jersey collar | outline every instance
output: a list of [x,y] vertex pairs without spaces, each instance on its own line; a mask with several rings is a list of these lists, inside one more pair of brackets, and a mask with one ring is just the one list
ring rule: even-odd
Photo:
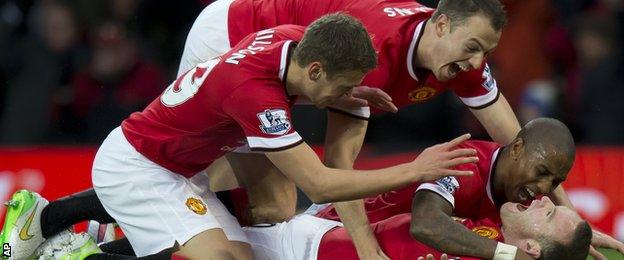
[[287,71],[289,64],[289,51],[290,47],[293,42],[292,40],[287,40],[282,46],[280,61],[280,65],[278,75],[280,80],[285,83],[286,79]]
[[495,166],[497,161],[500,148],[497,148],[492,155],[491,165],[490,166],[487,183],[486,186],[486,192],[488,197],[493,204],[496,205],[496,204],[492,196],[491,185],[491,180]]
[[426,20],[420,22],[415,29],[413,37],[408,50],[407,59],[407,67],[409,75],[415,80],[418,81],[418,78],[415,71],[414,64],[414,54],[417,50],[418,45],[424,30],[426,22],[430,19],[426,19]]

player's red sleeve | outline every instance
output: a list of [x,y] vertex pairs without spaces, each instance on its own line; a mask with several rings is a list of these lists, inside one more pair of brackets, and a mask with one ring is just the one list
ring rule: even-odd
[[175,254],[172,254],[171,256],[171,260],[188,260],[188,258],[186,258],[186,257]]
[[447,83],[448,85],[466,106],[476,109],[487,107],[497,101],[500,94],[497,85],[496,81],[492,75],[489,66],[484,62],[482,69],[474,70],[461,74]]
[[250,81],[246,86],[240,87],[231,94],[222,104],[223,109],[243,130],[247,140],[248,144],[252,151],[273,151],[287,149],[296,145],[302,142],[302,138],[295,130],[291,121],[291,110],[284,93],[283,86],[275,84],[271,85],[265,83]]

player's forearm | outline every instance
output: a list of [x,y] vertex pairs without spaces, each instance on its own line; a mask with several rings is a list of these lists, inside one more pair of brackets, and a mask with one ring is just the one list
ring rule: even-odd
[[568,196],[564,189],[562,185],[560,184],[549,196],[555,203],[557,205],[565,206],[576,211],[576,210]]
[[338,113],[329,111],[328,116],[325,145],[324,162],[327,167],[345,169],[352,169],[355,160],[361,149],[368,123],[368,121]]
[[438,214],[428,211],[423,214],[413,214],[412,223],[410,230],[412,237],[433,248],[439,251],[455,255],[462,255],[471,256],[488,259],[492,259],[494,255],[497,245],[497,241],[491,240],[480,236],[470,231],[460,224],[456,222],[449,216],[441,212]]
[[484,127],[492,139],[496,142],[502,145],[507,145],[513,140],[520,131],[521,127],[511,107],[503,95],[500,94],[499,99],[493,104],[487,107],[479,109],[471,109],[471,112],[474,114]]
[[[361,149],[368,121],[351,117],[341,114],[333,112],[328,112],[328,122],[325,146],[324,162],[327,167],[343,169],[352,169],[356,158]],[[371,229],[365,212],[363,200],[355,200],[353,201],[337,202],[334,205],[348,233],[351,237],[360,259],[367,259],[376,254],[381,250],[377,241]]]
[[387,168],[371,171],[343,170],[338,169],[326,168],[315,175],[324,175],[324,178],[315,178],[309,180],[313,187],[307,191],[305,187],[301,187],[304,192],[308,195],[315,194],[318,199],[315,203],[321,203],[345,201],[360,199],[403,187],[408,185],[419,180],[414,171],[409,168],[407,164],[403,164]]
[[370,256],[374,256],[381,250],[375,236],[372,231],[368,220],[366,216],[363,200],[354,200],[356,201],[339,202],[334,204],[336,210],[339,215],[355,246],[360,259],[366,259]]

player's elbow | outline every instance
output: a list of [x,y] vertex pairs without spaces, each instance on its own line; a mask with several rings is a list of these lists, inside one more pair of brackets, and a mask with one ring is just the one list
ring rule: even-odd
[[429,237],[428,233],[430,233],[426,227],[427,226],[423,225],[423,221],[412,219],[412,223],[411,223],[409,232],[411,237],[417,240],[421,240],[424,238]]
[[429,237],[435,234],[431,234],[431,230],[429,228],[434,217],[425,209],[421,207],[412,207],[412,217],[410,225],[410,234],[414,239],[419,240]]
[[316,204],[322,204],[327,203],[334,202],[335,199],[333,198],[329,192],[320,187],[318,189],[314,189],[309,192],[306,192],[306,193],[312,202]]
[[331,193],[324,184],[319,181],[312,181],[305,186],[301,186],[302,191],[305,193],[312,202],[318,204],[322,204],[332,202],[333,197]]

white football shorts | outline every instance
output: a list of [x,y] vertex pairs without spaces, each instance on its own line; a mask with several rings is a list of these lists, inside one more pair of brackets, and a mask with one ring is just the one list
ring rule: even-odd
[[304,214],[299,214],[288,221],[268,226],[263,226],[243,227],[252,247],[255,258],[261,260],[313,260],[317,259],[318,249],[323,236],[330,230],[335,227],[342,226],[342,223],[336,221],[328,220]]
[[136,151],[123,134],[121,128],[117,127],[108,135],[95,156],[92,172],[92,180],[95,191],[107,212],[115,219],[130,242],[138,257],[154,254],[171,247],[176,243],[183,244],[196,235],[206,230],[218,228],[223,230],[229,240],[239,241],[249,243],[239,223],[209,189],[207,176],[199,173],[191,180],[168,170],[151,161]]
[[177,76],[178,76],[193,68],[200,63],[221,55],[225,53],[231,49],[228,31],[228,17],[229,7],[233,0],[217,0],[205,8],[196,19],[190,30],[186,40]]

